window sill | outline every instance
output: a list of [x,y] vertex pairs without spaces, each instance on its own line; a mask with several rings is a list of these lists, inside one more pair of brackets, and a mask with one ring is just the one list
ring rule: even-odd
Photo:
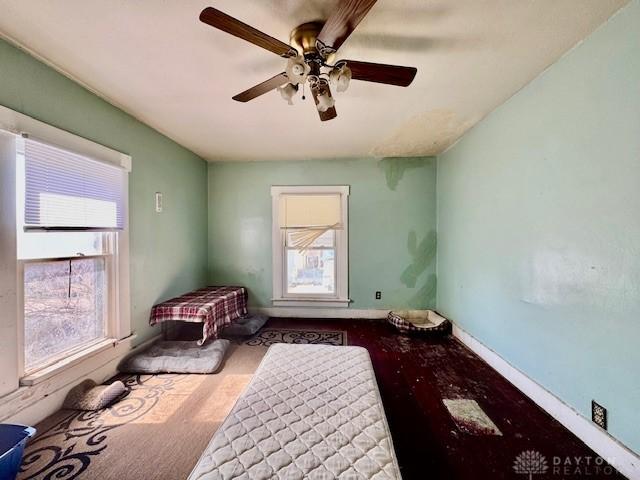
[[336,299],[314,298],[281,298],[279,299],[272,299],[272,303],[274,307],[297,307],[336,308],[348,308],[351,301],[350,299]]
[[[133,335],[121,340],[113,338],[108,338],[101,341],[69,356],[63,358],[50,365],[35,372],[27,375],[20,379],[20,386],[33,386],[45,381],[61,373],[62,371],[67,370],[97,355],[110,349],[116,349],[120,343],[128,342],[135,337]],[[114,350],[114,357],[121,353]]]
[[82,379],[92,378],[100,383],[116,374],[116,363],[132,350],[131,344],[136,335],[132,335],[118,341],[111,339],[93,345],[90,352],[86,350],[75,355],[68,357],[64,360],[32,374],[26,376],[20,381],[21,385],[15,390],[0,398],[0,421],[7,421],[11,423],[36,423],[60,408],[65,395],[72,386]]

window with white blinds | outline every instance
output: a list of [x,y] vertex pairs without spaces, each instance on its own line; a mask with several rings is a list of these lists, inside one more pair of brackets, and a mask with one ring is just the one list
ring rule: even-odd
[[25,139],[25,228],[64,229],[123,229],[125,224],[126,171],[118,166],[105,163],[30,139]]

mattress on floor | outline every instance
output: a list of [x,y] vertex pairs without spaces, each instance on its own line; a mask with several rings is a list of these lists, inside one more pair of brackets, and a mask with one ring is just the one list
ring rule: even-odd
[[191,474],[189,479],[312,479],[348,478],[353,479],[401,479],[391,438],[368,352],[364,348],[340,346],[276,344],[270,348],[249,384],[221,426],[216,432]]

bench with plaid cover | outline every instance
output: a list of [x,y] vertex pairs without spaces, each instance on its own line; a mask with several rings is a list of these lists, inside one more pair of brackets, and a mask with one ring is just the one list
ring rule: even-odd
[[155,305],[151,311],[149,323],[153,325],[166,321],[181,321],[203,323],[203,338],[197,343],[201,345],[210,338],[216,339],[223,326],[224,326],[239,318],[247,315],[247,291],[244,287],[228,286],[210,286],[183,295]]

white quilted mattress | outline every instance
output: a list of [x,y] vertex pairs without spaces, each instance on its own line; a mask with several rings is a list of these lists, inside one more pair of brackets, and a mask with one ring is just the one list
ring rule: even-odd
[[194,479],[377,479],[401,479],[387,423],[368,352],[364,348],[340,346],[275,344],[270,348],[249,384],[221,426],[216,432],[189,478]]

